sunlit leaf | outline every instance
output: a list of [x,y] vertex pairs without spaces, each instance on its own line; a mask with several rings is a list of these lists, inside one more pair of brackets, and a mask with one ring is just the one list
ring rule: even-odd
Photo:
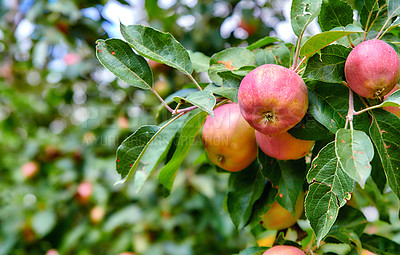
[[121,23],[120,27],[121,33],[125,40],[141,55],[153,60],[167,65],[177,69],[185,74],[189,75],[193,72],[192,63],[189,54],[186,50],[170,33],[166,33],[147,26],[139,25],[133,25],[125,26]]
[[294,33],[298,36],[304,33],[306,28],[318,15],[320,11],[322,0],[293,0],[292,3],[290,17],[291,23]]
[[352,178],[359,183],[361,187],[364,187],[367,179],[370,175],[371,171],[371,167],[370,163],[373,158],[374,154],[374,149],[372,143],[370,139],[363,131],[347,129],[339,129],[336,133],[335,143],[335,147],[336,155],[343,170]]
[[206,90],[202,90],[204,91],[199,91],[189,94],[187,97],[175,96],[174,99],[178,104],[182,99],[183,102],[187,102],[195,106],[196,106],[205,111],[212,116],[214,116],[213,109],[216,103],[216,99],[212,93],[213,92]]
[[146,60],[142,57],[134,53],[130,46],[122,40],[116,39],[110,39],[106,40],[98,40],[96,47],[96,55],[100,62],[115,75],[130,85],[143,89],[150,89],[153,83],[153,79],[152,72]]

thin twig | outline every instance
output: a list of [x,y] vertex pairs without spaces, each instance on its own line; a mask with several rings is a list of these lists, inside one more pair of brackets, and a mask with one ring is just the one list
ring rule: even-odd
[[349,106],[348,113],[346,117],[346,119],[345,130],[347,127],[347,123],[351,124],[350,125],[350,129],[353,130],[353,123],[354,107],[353,92],[349,87]]
[[172,114],[174,111],[164,100],[151,86],[148,86],[149,88],[156,96],[168,110],[168,112],[169,110]]
[[304,30],[300,35],[297,42],[295,54],[293,60],[293,64],[291,69],[293,70],[297,69],[297,60],[298,62],[300,48],[301,42],[303,36]]
[[201,87],[191,74],[188,74],[188,76],[194,83],[201,92],[202,90],[202,88]]

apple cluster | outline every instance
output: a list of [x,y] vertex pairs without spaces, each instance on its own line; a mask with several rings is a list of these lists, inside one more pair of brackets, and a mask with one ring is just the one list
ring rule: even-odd
[[280,160],[289,160],[302,158],[309,152],[314,145],[314,141],[300,140],[286,132],[300,122],[307,112],[308,104],[308,95],[306,86],[302,78],[295,72],[285,67],[273,64],[266,64],[256,68],[245,76],[240,85],[238,95],[238,104],[234,103],[225,104],[215,109],[214,118],[209,115],[204,124],[202,137],[205,148],[211,161],[219,167],[228,171],[236,172],[242,170],[251,164],[257,156],[257,146],[266,154]]

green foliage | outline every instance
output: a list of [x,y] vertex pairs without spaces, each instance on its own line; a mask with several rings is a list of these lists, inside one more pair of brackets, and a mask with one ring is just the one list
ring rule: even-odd
[[[380,38],[398,48],[399,0],[336,1],[332,0],[293,0],[290,13],[292,29],[297,37],[296,45],[268,35],[272,28],[266,26],[260,15],[274,6],[270,1],[260,6],[257,0],[248,6],[241,1],[218,1],[226,6],[227,14],[216,14],[214,1],[197,1],[192,8],[182,1],[177,1],[169,8],[161,8],[156,1],[145,1],[149,26],[137,24],[119,25],[123,39],[107,39],[101,26],[107,21],[100,14],[105,2],[82,1],[78,4],[72,1],[34,1],[25,13],[10,6],[0,5],[34,24],[34,32],[29,39],[30,47],[25,53],[14,32],[21,20],[2,15],[1,59],[0,74],[0,148],[3,152],[0,161],[4,174],[0,188],[0,254],[45,254],[51,247],[63,254],[116,254],[130,249],[140,254],[262,254],[268,247],[255,247],[249,236],[249,231],[257,239],[259,233],[265,231],[259,222],[275,201],[294,215],[297,198],[301,192],[306,192],[305,214],[299,222],[288,230],[277,232],[273,243],[293,245],[317,254],[357,254],[364,248],[379,254],[394,254],[399,250],[397,205],[400,198],[400,176],[397,169],[400,164],[400,118],[378,107],[400,107],[400,92],[395,92],[385,100],[366,100],[352,93],[345,84],[344,64],[354,45],[366,39]],[[316,141],[314,148],[306,157],[296,160],[277,160],[266,155],[259,149],[257,159],[241,172],[229,173],[217,168],[209,161],[199,138],[205,118],[217,107],[229,101],[236,102],[241,80],[251,71],[262,64],[276,64],[290,68],[301,76],[307,85],[309,104],[306,117],[289,131],[295,138]],[[62,72],[56,69],[58,41],[78,60],[66,63]],[[224,19],[239,17],[236,30],[223,38],[219,34]],[[41,170],[35,176],[25,178],[19,168],[28,161],[35,161]],[[93,192],[89,199],[79,194],[79,183],[89,184]],[[195,18],[195,23],[185,28],[177,26],[180,16]],[[100,19],[96,20],[83,16],[83,7],[98,11]],[[379,221],[369,222],[367,209],[373,206],[379,213]],[[309,34],[308,26],[317,18],[322,33]],[[104,211],[97,223],[91,215],[96,208]],[[119,79],[105,76],[99,62]],[[160,84],[167,84],[167,96],[161,94]],[[241,32],[248,37],[244,39],[236,37]],[[371,235],[372,229],[378,229],[379,235]],[[358,200],[353,207],[348,206],[354,199]]]

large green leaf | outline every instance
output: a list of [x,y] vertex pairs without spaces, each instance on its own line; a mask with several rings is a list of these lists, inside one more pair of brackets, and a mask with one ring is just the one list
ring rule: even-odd
[[[362,7],[360,11],[360,22],[363,27],[368,32],[371,28],[379,31],[387,19],[388,17],[387,5],[383,4],[381,0],[365,0],[362,2],[364,2]],[[382,1],[385,2],[387,1]]]
[[318,80],[323,82],[334,83],[340,83],[345,80],[344,75],[344,67],[347,57],[351,51],[351,49],[340,45],[329,45],[321,50],[321,54],[316,54],[309,59],[307,65],[305,72],[303,76],[307,78],[312,79]]
[[147,26],[139,25],[133,25],[125,26],[121,23],[120,27],[121,33],[125,40],[141,55],[158,62],[163,63],[177,69],[185,74],[189,75],[193,72],[192,63],[189,54],[186,50],[170,33],[166,33]]
[[122,80],[133,86],[144,89],[150,89],[153,83],[153,77],[152,72],[146,60],[139,55],[135,54],[129,45],[123,41],[118,39],[109,39],[107,40],[98,40],[96,47],[96,56],[102,64],[105,67]]
[[370,163],[374,156],[374,148],[370,139],[363,131],[347,129],[340,129],[336,132],[335,145],[335,149],[336,155],[343,170],[352,178],[359,183],[361,187],[364,187],[367,179],[370,175],[371,171],[371,167]]
[[322,0],[293,0],[292,3],[290,16],[292,28],[295,34],[299,36],[304,33],[306,28],[318,15],[320,11]]
[[256,67],[256,62],[253,53],[249,50],[245,48],[229,48],[224,50],[213,55],[210,60],[210,66],[209,75],[210,79],[218,85],[222,85],[222,79],[217,73],[221,72],[230,71],[236,71],[244,67]]
[[390,18],[394,17],[400,14],[400,0],[388,0],[388,14]]
[[174,180],[176,176],[178,170],[190,148],[195,139],[195,138],[207,115],[207,113],[199,109],[196,109],[190,113],[186,122],[182,128],[179,134],[179,138],[177,141],[177,146],[175,151],[172,157],[169,161],[160,171],[158,178],[160,183],[166,190],[166,195],[169,195],[173,185]]
[[145,151],[149,145],[154,139],[156,135],[157,135],[161,132],[161,128],[157,126],[151,125],[143,126],[138,129],[131,135],[125,139],[117,149],[116,157],[116,168],[117,172],[121,175],[121,180],[116,183],[121,183],[126,182],[133,173]]
[[372,117],[372,121],[370,129],[370,136],[377,150],[385,173],[387,177],[387,181],[389,186],[397,197],[400,199],[400,173],[399,169],[400,165],[400,119],[394,115],[384,110],[378,109],[369,112]]
[[329,45],[339,39],[347,35],[353,34],[356,33],[364,33],[364,32],[360,27],[352,26],[354,25],[349,25],[345,28],[340,28],[329,31],[323,32],[315,35],[311,37],[301,46],[300,53],[301,56],[310,56],[314,54],[323,48]]
[[220,86],[213,83],[206,87],[204,90],[208,90],[215,94],[225,97],[236,103],[238,102],[238,90],[241,80],[239,76],[235,75],[231,72],[227,71],[223,72],[219,72],[218,74],[222,79],[222,85]]
[[209,57],[204,54],[200,52],[198,52],[188,51],[191,59],[194,71],[199,72],[208,72],[209,68],[209,65],[210,57]]
[[134,183],[133,181],[134,190],[137,192],[142,188],[145,182],[158,165],[165,157],[171,144],[174,140],[175,135],[185,122],[188,115],[184,115],[175,120],[167,125],[162,132],[159,133],[149,145],[147,149],[135,169],[131,169],[130,171],[133,171]]
[[353,11],[350,5],[346,2],[342,0],[327,0],[322,2],[321,10],[318,18],[318,22],[323,32],[324,31],[328,31],[336,27],[345,27],[348,25],[353,23]]
[[[313,117],[330,131],[334,134],[340,128],[344,127],[348,108],[349,98],[348,100],[349,89],[342,84],[329,83],[315,82],[307,83],[309,91],[308,95],[309,97],[309,106],[308,111]],[[367,114],[360,114],[355,116],[353,121],[355,129],[365,131],[363,132],[368,132],[368,128],[370,122]],[[354,109],[359,110],[365,108],[359,97],[354,97]]]
[[213,109],[216,103],[216,99],[212,92],[207,90],[202,90],[204,91],[198,91],[190,94],[186,97],[176,96],[174,96],[174,100],[178,103],[181,101],[190,103],[191,104],[205,111],[209,114],[214,117],[214,114]]
[[319,243],[329,231],[333,225],[337,217],[339,208],[343,206],[350,197],[354,187],[354,182],[343,170],[335,153],[335,145],[333,141],[323,148],[313,160],[311,164],[311,168],[307,175],[307,181],[311,184],[305,202],[305,207],[306,217],[308,218],[317,238],[317,242]]
[[258,154],[258,160],[262,167],[261,171],[263,175],[271,181],[273,187],[278,189],[278,194],[276,200],[279,204],[290,212],[294,215],[296,203],[299,195],[302,190],[305,174],[306,165],[304,159],[296,160],[288,160],[284,161],[280,160],[276,160],[266,155],[259,149]]
[[295,126],[289,130],[288,131],[290,134],[296,138],[304,140],[315,140],[313,141],[327,139],[328,137],[333,136],[333,133],[331,132],[320,123],[313,118],[311,114],[307,113],[306,113],[305,117]]
[[253,206],[255,202],[259,199],[263,192],[265,183],[265,179],[260,172],[258,163],[255,160],[250,166],[243,170],[239,172],[235,173],[231,173],[229,181],[229,190],[227,196],[227,208],[231,219],[237,229],[240,229],[247,225],[251,215]]
[[397,243],[391,240],[381,236],[375,235],[364,234],[360,237],[363,247],[364,248],[374,253],[381,255],[392,255],[397,254],[400,249],[400,245]]
[[308,94],[309,100],[309,106],[308,110],[313,117],[330,131],[335,134],[337,130],[345,125],[345,118],[347,113],[348,101],[348,89],[344,86],[340,84],[332,84],[318,84],[315,86],[309,86],[309,90]]
[[265,64],[276,64],[281,65],[287,67],[289,67],[290,63],[290,57],[291,53],[287,46],[286,45],[282,43],[283,44],[278,44],[254,51],[254,54],[257,65],[258,66]]

